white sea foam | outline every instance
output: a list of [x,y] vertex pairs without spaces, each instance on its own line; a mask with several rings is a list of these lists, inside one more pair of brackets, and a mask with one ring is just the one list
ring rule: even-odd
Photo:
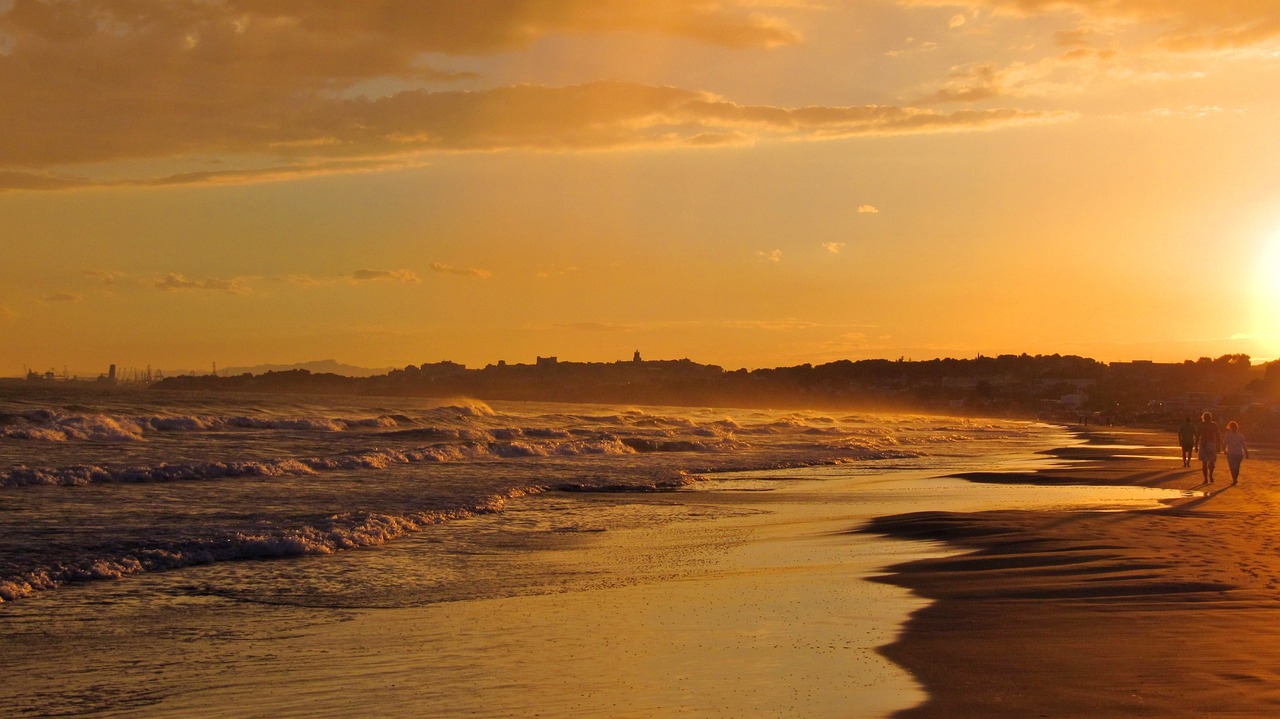
[[156,415],[137,416],[94,414],[70,414],[46,410],[6,415],[0,426],[0,438],[55,442],[88,441],[113,442],[142,440],[147,433],[202,432],[235,429],[340,432],[362,429],[381,429],[401,426],[401,419],[390,416],[355,418],[246,416]]
[[[0,598],[12,599],[73,581],[90,581],[211,562],[327,553],[380,543],[454,516],[499,509],[504,492],[540,490],[628,492],[671,491],[720,472],[890,460],[894,468],[930,466],[998,443],[1015,444],[1031,434],[1009,423],[742,410],[617,409],[513,404],[491,406],[456,399],[431,408],[419,400],[177,396],[87,397],[52,408],[31,409],[32,402],[0,405],[0,487],[13,488],[0,498]],[[50,542],[43,529],[64,521],[74,505],[77,525]],[[86,492],[58,487],[113,485]],[[476,495],[497,497],[473,507]]]
[[56,588],[67,583],[120,578],[139,573],[167,570],[215,562],[330,554],[337,551],[379,545],[429,526],[459,518],[502,511],[508,499],[544,491],[543,487],[518,487],[469,507],[394,515],[382,513],[348,514],[332,516],[325,524],[287,529],[269,533],[236,533],[228,537],[187,542],[168,547],[153,548],[104,556],[88,556],[54,567],[45,567],[14,578],[0,578],[0,602],[11,601]]
[[0,437],[53,442],[80,441],[136,441],[142,439],[143,427],[136,419],[103,415],[68,415],[51,412],[40,412],[21,417],[17,421],[0,427]]
[[[50,468],[20,466],[0,473],[0,487],[19,487],[37,485],[81,486],[98,483],[123,482],[158,482],[245,477],[275,477],[309,475],[319,472],[342,470],[383,469],[400,464],[453,462],[467,460],[486,460],[534,457],[623,454],[633,454],[636,450],[615,437],[593,440],[576,440],[561,442],[532,442],[526,441],[445,443],[406,449],[376,448],[314,457],[248,461],[228,461],[193,463],[164,463],[152,466],[113,467],[98,465],[78,465]],[[659,451],[693,451],[706,448],[700,445],[693,447],[668,447]]]

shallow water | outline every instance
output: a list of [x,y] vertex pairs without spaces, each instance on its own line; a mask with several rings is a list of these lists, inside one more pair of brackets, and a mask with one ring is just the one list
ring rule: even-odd
[[1020,456],[1058,436],[1056,429],[1022,423],[804,412],[497,403],[380,398],[309,398],[6,388],[0,391],[0,600],[10,601],[79,582],[239,560],[328,554],[383,544],[453,520],[501,510],[510,498],[551,490],[616,491],[679,487],[732,470],[840,466],[853,474],[917,469],[944,470]]
[[[1073,441],[1056,428],[1021,422],[803,412],[450,402],[404,399],[25,393],[0,396],[0,597],[0,671],[28,679],[0,689],[0,700],[16,716],[347,716],[361,701],[343,686],[382,691],[372,716],[494,716],[847,716],[882,715],[920,700],[912,680],[874,654],[918,601],[884,585],[851,579],[936,548],[846,533],[871,516],[929,509],[1146,506],[1169,494],[1113,488],[1007,487],[936,478],[949,471],[1032,468],[1052,462],[1034,451]],[[808,588],[810,600],[787,596],[791,586]]]

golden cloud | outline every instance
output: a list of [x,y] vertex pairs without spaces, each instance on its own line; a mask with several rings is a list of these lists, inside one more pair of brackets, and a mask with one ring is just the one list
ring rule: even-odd
[[[572,151],[659,146],[700,146],[713,134],[722,134],[736,141],[833,139],[843,137],[983,129],[1010,124],[1059,120],[1066,115],[1004,108],[943,113],[919,108],[884,106],[783,108],[737,104],[708,94],[675,88],[623,83],[599,82],[559,88],[526,85],[473,92],[408,91],[386,98],[337,100],[313,98],[308,108],[240,134],[232,132],[241,109],[227,107],[224,127],[212,121],[217,108],[202,108],[203,121],[181,122],[177,116],[129,127],[72,129],[74,122],[30,128],[14,114],[0,119],[0,155],[33,164],[137,159],[200,151],[248,156],[308,154],[296,162],[260,169],[192,173],[148,179],[144,184],[180,184],[279,180],[314,174],[373,171],[423,163],[414,153],[452,151],[537,150]],[[24,182],[17,186],[36,190],[36,183]],[[325,140],[303,145],[300,140]]]
[[208,278],[196,280],[188,279],[185,275],[169,272],[166,276],[154,282],[155,287],[163,291],[192,291],[223,292],[240,295],[251,294],[251,289],[243,284],[244,278],[223,279],[217,278]]
[[754,11],[771,3],[745,1],[691,2],[684,0],[562,0],[535,2],[524,0],[380,0],[376,2],[316,3],[311,0],[230,0],[225,3],[226,12],[242,31],[252,23],[285,24],[300,32],[326,38],[370,37],[417,52],[436,52],[452,54],[477,54],[501,52],[521,48],[544,36],[559,33],[641,32],[689,38],[700,42],[731,47],[765,47],[799,42],[799,35],[780,20]]
[[350,278],[356,282],[385,281],[399,282],[409,284],[421,283],[421,279],[415,272],[406,269],[394,270],[380,270],[358,269],[351,273]]
[[[480,54],[517,50],[544,36],[559,33],[638,32],[680,37],[725,47],[761,47],[800,42],[799,35],[761,9],[792,6],[788,0],[727,0],[692,3],[681,0],[466,0],[321,3],[285,0],[15,0],[0,12],[0,98],[21,112],[0,112],[0,190],[54,190],[113,184],[173,185],[279,181],[321,174],[377,171],[423,163],[427,152],[512,150],[573,151],[644,147],[741,145],[766,140],[816,140],[860,135],[981,129],[1056,117],[1008,108],[946,114],[908,106],[790,107],[739,104],[707,93],[661,86],[603,81],[563,87],[521,85],[468,92],[429,90],[420,83],[446,81],[453,77],[422,66],[423,53]],[[358,83],[388,78],[419,84],[420,88],[377,97],[352,96]],[[129,168],[132,162],[162,160],[177,168],[217,157],[226,169],[163,173]]]
[[0,171],[0,191],[11,190],[44,190],[73,189],[91,184],[89,180],[82,178],[74,178],[43,173],[30,172]]
[[1272,0],[899,0],[900,4],[948,7],[962,7],[1005,14],[1027,16],[1047,14],[1064,10],[1073,11],[1084,18],[1142,24],[1155,28],[1161,33],[1160,44],[1168,49],[1179,51],[1242,48],[1280,39],[1280,14]]
[[[449,78],[420,64],[422,53],[486,54],[521,47],[546,34],[570,32],[646,32],[680,36],[732,47],[766,46],[799,41],[797,36],[775,20],[749,12],[735,2],[691,3],[675,0],[567,0],[531,3],[524,0],[388,0],[354,3],[319,3],[297,0],[16,0],[0,13],[0,98],[23,113],[0,113],[0,155],[13,169],[191,153],[236,153],[329,139],[304,130],[306,124],[326,114],[327,99],[363,80],[392,77],[419,81]],[[44,189],[68,182],[53,176],[0,174],[0,188]]]
[[82,271],[82,274],[87,277],[93,278],[99,281],[104,285],[114,285],[117,280],[125,276],[122,272],[103,270],[87,269]]
[[488,270],[476,268],[461,268],[446,264],[437,262],[432,262],[429,267],[435,272],[439,273],[473,277],[486,279],[492,276],[492,272]]

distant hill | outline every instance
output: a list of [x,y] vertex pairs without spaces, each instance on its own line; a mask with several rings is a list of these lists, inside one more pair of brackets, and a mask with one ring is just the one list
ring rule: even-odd
[[316,374],[329,373],[352,377],[366,377],[383,375],[396,368],[392,367],[380,368],[368,368],[340,363],[333,359],[321,360],[290,364],[267,364],[248,367],[235,367],[219,368],[218,374],[222,376],[235,376],[247,373],[257,375],[269,372],[279,372],[295,370],[306,370]]

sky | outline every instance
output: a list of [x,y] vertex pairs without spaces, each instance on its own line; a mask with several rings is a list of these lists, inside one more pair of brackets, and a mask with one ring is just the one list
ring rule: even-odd
[[875,358],[925,359],[1013,353],[1082,355],[1105,361],[1175,361],[1242,352],[1258,360],[1280,357],[1280,13],[1274,0],[380,0],[322,3],[299,0],[0,0],[0,377],[50,369],[96,375],[109,365],[176,371],[328,359],[372,368],[451,360],[473,366],[553,355],[576,361],[685,358],[735,369]]

